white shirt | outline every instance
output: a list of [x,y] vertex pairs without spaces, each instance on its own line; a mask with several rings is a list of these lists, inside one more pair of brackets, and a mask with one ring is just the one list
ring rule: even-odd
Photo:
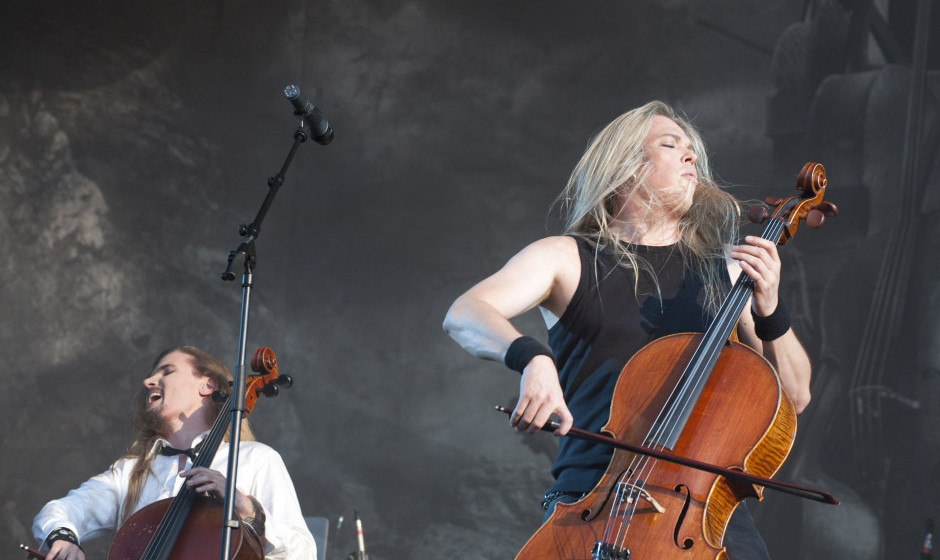
[[[241,492],[257,499],[265,511],[265,560],[316,560],[316,544],[306,526],[292,482],[281,457],[275,450],[260,442],[242,441],[240,444],[236,486]],[[33,524],[33,534],[40,543],[53,529],[65,527],[73,531],[81,543],[115,530],[123,514],[123,505],[129,482],[129,478],[137,459],[122,458],[115,462],[110,469],[90,479],[64,497],[47,503],[35,518]],[[192,460],[180,455],[166,456],[157,454],[165,442],[159,439],[150,453],[155,455],[151,467],[151,474],[146,479],[135,511],[156,501],[176,495],[186,480],[179,476],[179,471],[192,468]],[[226,474],[229,451],[229,442],[223,442],[209,468]],[[185,467],[179,468],[179,457],[186,458]],[[203,439],[208,432],[194,440],[193,446]]]

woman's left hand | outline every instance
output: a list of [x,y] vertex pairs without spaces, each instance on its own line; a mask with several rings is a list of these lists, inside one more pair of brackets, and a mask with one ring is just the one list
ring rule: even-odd
[[771,241],[755,236],[746,236],[743,244],[732,247],[730,257],[738,261],[743,272],[749,276],[754,282],[752,305],[753,310],[758,316],[765,317],[770,315],[777,309],[781,264],[776,244]]

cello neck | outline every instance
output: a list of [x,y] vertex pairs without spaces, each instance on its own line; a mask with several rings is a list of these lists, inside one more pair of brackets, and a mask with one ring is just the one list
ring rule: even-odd
[[[184,525],[196,494],[194,490],[184,484],[173,500],[141,557],[141,560],[167,560]],[[231,408],[232,398],[230,395],[226,400],[209,433],[206,437],[201,450],[193,463],[193,468],[210,466],[223,439],[231,421],[228,413]]]
[[[668,402],[652,430],[647,445],[669,449],[673,448],[687,421],[724,346],[729,339],[750,297],[753,286],[753,280],[742,272],[720,307],[691,358]],[[777,218],[771,218],[761,236],[776,243],[780,238],[786,226],[785,222]]]
[[[706,331],[702,345],[711,344],[723,345],[729,338],[750,297],[753,286],[753,282],[751,278],[742,272],[717,312],[715,317]],[[777,243],[786,227],[786,223],[778,218],[771,218],[760,237]]]

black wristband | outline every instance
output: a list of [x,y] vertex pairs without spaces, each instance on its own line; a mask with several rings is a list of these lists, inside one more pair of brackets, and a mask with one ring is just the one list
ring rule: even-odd
[[65,527],[61,527],[54,530],[46,537],[45,541],[46,547],[50,546],[54,541],[65,540],[77,546],[84,551],[79,542],[77,537],[73,531]]
[[758,338],[764,341],[772,341],[777,339],[784,335],[791,327],[791,319],[788,311],[782,301],[778,301],[777,307],[773,313],[765,317],[760,317],[752,310],[752,316],[754,320],[755,333]]
[[549,357],[554,361],[554,356],[550,349],[534,338],[529,336],[521,336],[513,341],[507,350],[504,360],[506,366],[522,374],[524,369],[533,358],[538,355],[545,355]]

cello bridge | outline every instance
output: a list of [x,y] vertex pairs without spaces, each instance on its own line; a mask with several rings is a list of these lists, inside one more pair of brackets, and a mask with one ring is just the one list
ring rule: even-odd
[[634,498],[632,491],[634,491],[642,498],[648,501],[651,505],[658,513],[662,514],[666,512],[665,508],[658,503],[648,491],[634,483],[629,483],[623,482],[618,485],[618,492],[621,496],[626,494],[626,504],[633,504]]

